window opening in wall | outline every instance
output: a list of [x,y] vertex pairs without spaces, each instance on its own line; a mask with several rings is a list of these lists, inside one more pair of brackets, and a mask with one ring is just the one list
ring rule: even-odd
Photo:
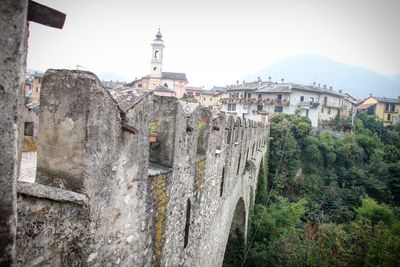
[[184,248],[186,248],[188,243],[189,236],[190,220],[191,207],[191,203],[190,199],[187,199],[186,219],[185,225],[184,236]]
[[310,97],[310,102],[314,102],[314,97]]
[[278,94],[277,97],[278,100],[282,100],[282,95],[280,94]]
[[301,96],[300,99],[301,102],[305,101],[304,100],[304,96]]
[[225,167],[223,167],[222,171],[222,175],[220,189],[220,197],[222,197],[223,193],[224,181],[225,171]]
[[324,108],[321,108],[321,113],[324,113]]
[[326,107],[327,103],[328,97],[325,96],[324,99],[324,104]]
[[385,104],[385,111],[388,112],[394,112],[395,110],[395,104]]
[[328,114],[331,114],[331,108],[328,108]]
[[27,136],[33,136],[34,123],[32,122],[25,122],[24,125],[24,135]]
[[387,121],[391,121],[391,114],[387,114]]
[[166,83],[164,83],[164,87],[167,87],[168,89],[168,84]]
[[263,105],[257,105],[257,111],[262,111],[263,109]]
[[262,98],[262,94],[258,94],[258,99],[261,99]]
[[283,107],[281,106],[276,106],[275,108],[275,112],[283,112]]
[[240,167],[241,159],[241,155],[240,153],[239,157],[237,169],[237,175],[239,175]]
[[310,110],[306,109],[306,114],[307,118],[309,115],[309,111]]
[[158,57],[158,55],[159,51],[157,49],[155,52],[155,59],[159,58]]

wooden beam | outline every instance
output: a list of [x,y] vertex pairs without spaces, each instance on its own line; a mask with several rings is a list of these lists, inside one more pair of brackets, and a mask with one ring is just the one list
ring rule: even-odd
[[123,123],[122,124],[122,130],[135,135],[139,133],[139,130],[127,124]]
[[51,27],[55,28],[62,29],[66,18],[66,14],[56,10],[40,4],[33,1],[29,1],[28,8],[28,21],[36,22],[37,23]]

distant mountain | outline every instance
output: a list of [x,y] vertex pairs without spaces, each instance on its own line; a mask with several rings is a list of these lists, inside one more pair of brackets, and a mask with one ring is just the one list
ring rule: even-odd
[[396,75],[388,76],[377,73],[361,67],[353,66],[337,62],[325,57],[317,55],[299,55],[293,57],[287,58],[274,63],[268,67],[254,74],[246,76],[245,79],[248,81],[255,80],[258,76],[263,80],[268,80],[268,76],[274,81],[280,82],[282,77],[287,82],[292,82],[304,84],[311,84],[314,82],[331,86],[336,90],[343,89],[343,91],[357,98],[362,98],[366,97],[371,93],[377,96],[396,97],[400,96],[400,75]]
[[388,78],[395,82],[399,85],[400,85],[400,74],[398,75],[394,75],[388,76]]

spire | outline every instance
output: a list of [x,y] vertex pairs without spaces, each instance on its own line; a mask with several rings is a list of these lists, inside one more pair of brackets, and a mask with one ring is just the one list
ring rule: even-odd
[[158,28],[158,31],[156,35],[156,39],[158,40],[162,40],[161,37],[162,39],[162,35],[160,31],[160,28]]

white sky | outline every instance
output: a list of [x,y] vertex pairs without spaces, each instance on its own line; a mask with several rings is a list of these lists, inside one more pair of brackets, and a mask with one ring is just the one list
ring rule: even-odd
[[96,73],[113,72],[124,76],[128,81],[148,74],[150,70],[151,43],[160,25],[165,45],[163,71],[185,72],[191,85],[206,86],[231,84],[241,77],[266,67],[275,61],[298,54],[307,53],[320,54],[341,62],[362,67],[385,74],[400,74],[400,0],[196,0],[64,0],[35,0],[40,3],[66,13],[67,17],[64,27],[61,31],[34,23],[30,24],[28,67],[43,70],[50,68],[74,68],[77,63]]

